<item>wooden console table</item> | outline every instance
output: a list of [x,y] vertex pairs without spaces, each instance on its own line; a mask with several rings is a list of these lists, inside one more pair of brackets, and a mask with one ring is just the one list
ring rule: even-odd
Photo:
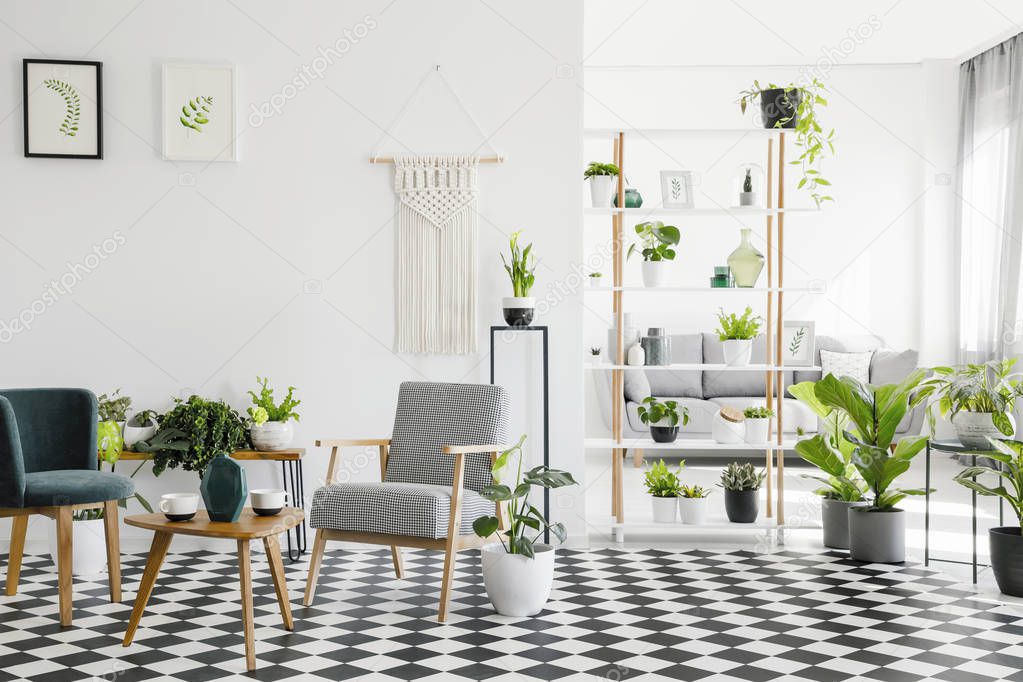
[[[304,447],[274,451],[239,450],[229,456],[238,461],[260,461],[281,462],[282,478],[282,488],[290,494],[290,505],[304,510],[304,494],[303,461],[305,454]],[[286,531],[287,555],[291,562],[298,561],[307,548],[307,536],[304,522],[294,526],[295,541],[293,550],[291,527]],[[153,459],[151,454],[124,450],[118,460],[133,461],[143,461]]]

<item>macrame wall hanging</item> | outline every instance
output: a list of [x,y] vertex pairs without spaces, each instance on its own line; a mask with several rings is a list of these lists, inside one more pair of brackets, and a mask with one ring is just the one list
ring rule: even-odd
[[[397,200],[396,235],[396,351],[406,353],[466,354],[477,351],[477,286],[478,240],[477,179],[479,163],[500,163],[503,159],[497,155],[482,157],[471,155],[404,155],[381,157],[374,152],[370,160],[374,163],[393,163],[395,167],[394,184]],[[437,75],[486,141],[486,136],[436,66],[419,84],[389,129],[395,129],[431,75]]]

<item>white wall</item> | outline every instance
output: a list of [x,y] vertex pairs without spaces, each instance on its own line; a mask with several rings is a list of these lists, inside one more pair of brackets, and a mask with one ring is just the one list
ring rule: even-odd
[[[385,2],[109,2],[64,0],[5,3],[0,10],[0,117],[0,180],[5,194],[0,232],[0,320],[9,321],[29,310],[50,282],[117,234],[124,240],[67,294],[31,317],[31,327],[0,347],[3,386],[85,386],[99,393],[121,386],[139,407],[168,408],[172,397],[197,392],[244,407],[256,374],[269,375],[280,386],[295,384],[303,401],[295,445],[310,447],[306,470],[309,494],[325,470],[327,452],[311,448],[314,438],[389,435],[398,382],[408,379],[487,381],[486,328],[499,322],[498,301],[510,289],[497,259],[511,231],[523,228],[542,259],[536,292],[555,301],[539,321],[551,325],[552,406],[558,415],[551,442],[552,464],[582,473],[579,296],[559,288],[581,251],[578,199],[582,3],[529,1],[495,7],[468,0],[437,3]],[[394,355],[394,202],[389,167],[366,162],[374,143],[433,64],[439,65],[508,162],[480,170],[480,353],[464,357]],[[89,58],[104,61],[105,159],[101,161],[28,159],[22,157],[21,62],[23,57]],[[160,160],[160,65],[168,60],[231,62],[238,71],[241,160],[237,163],[173,163]],[[480,145],[479,134],[432,86],[383,151],[468,152]],[[152,500],[162,492],[196,488],[195,475],[171,472],[156,481],[145,471],[137,484]],[[555,500],[554,508],[576,536],[584,531],[579,489]],[[249,465],[250,486],[275,483],[276,468]],[[320,50],[348,38],[351,50],[324,67]],[[280,112],[261,121],[249,112],[274,99],[283,103]],[[305,67],[324,70],[300,89],[289,88]],[[356,478],[372,479],[378,473],[375,459],[357,464]],[[39,539],[43,521],[35,520],[31,537]],[[501,352],[508,363],[528,360]],[[143,535],[126,528],[126,542]],[[522,364],[523,376],[537,368]]]

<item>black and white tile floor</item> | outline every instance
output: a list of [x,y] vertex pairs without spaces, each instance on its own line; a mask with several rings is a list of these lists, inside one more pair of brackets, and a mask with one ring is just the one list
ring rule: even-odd
[[917,566],[861,565],[838,554],[628,550],[560,551],[557,580],[548,608],[537,618],[518,619],[495,616],[483,591],[477,558],[470,554],[460,562],[452,613],[447,624],[436,623],[440,555],[406,552],[407,580],[394,580],[388,551],[329,551],[313,608],[300,606],[306,563],[287,565],[296,630],[284,631],[265,563],[254,563],[258,672],[245,674],[234,555],[205,552],[169,554],[133,645],[123,649],[121,641],[145,557],[125,556],[123,604],[109,604],[104,577],[75,583],[75,626],[62,631],[57,624],[55,577],[47,557],[26,557],[19,596],[0,598],[0,681],[24,679],[41,682],[90,679],[123,682],[138,680],[532,680],[851,680],[981,682],[1023,679],[1023,624],[1018,609],[983,601],[936,572]]

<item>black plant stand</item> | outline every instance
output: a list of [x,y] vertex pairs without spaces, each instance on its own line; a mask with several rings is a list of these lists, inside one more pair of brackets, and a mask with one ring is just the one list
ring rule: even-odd
[[[542,336],[543,384],[543,465],[549,468],[549,351],[548,328],[546,324],[536,326],[490,326],[490,383],[494,385],[495,377],[495,333],[500,332],[510,332],[514,333],[527,332],[540,332]],[[543,509],[545,518],[549,518],[549,489],[544,488],[543,497]],[[550,544],[549,530],[545,528],[544,533],[544,542]]]

